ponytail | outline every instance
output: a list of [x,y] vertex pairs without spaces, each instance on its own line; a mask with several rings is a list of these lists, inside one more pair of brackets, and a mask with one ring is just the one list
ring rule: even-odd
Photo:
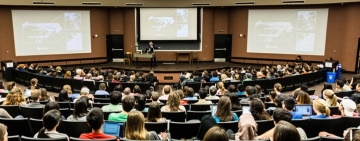
[[40,129],[38,133],[37,138],[50,138],[46,133],[45,135],[45,131],[46,129],[44,127]]
[[331,97],[328,98],[331,98],[331,106],[338,106],[337,103],[337,97],[334,93]]
[[330,116],[330,109],[329,108],[325,106],[325,115],[326,117]]

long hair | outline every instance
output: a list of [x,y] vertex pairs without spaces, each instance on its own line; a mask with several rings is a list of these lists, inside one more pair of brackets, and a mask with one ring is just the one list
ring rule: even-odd
[[158,117],[159,118],[162,118],[162,115],[159,103],[155,101],[151,102],[148,109],[148,113],[146,118],[145,121],[148,122],[157,122]]
[[206,133],[204,136],[203,140],[206,141],[225,141],[229,140],[228,135],[227,137],[226,131],[222,128],[218,126],[213,126],[215,127],[210,128]]
[[147,138],[146,138],[148,133],[146,129],[145,128],[145,122],[144,117],[142,113],[138,111],[133,111],[129,112],[126,124],[132,126],[126,126],[125,129],[125,137],[130,140],[147,140]]
[[136,110],[141,111],[143,111],[145,108],[146,101],[146,97],[143,95],[139,95],[137,98],[137,103]]
[[232,107],[231,110],[241,110],[241,105],[238,97],[237,94],[233,93],[229,93],[227,96],[230,98]]
[[233,115],[231,111],[231,101],[229,97],[227,96],[223,96],[219,99],[218,103],[217,110],[215,114],[215,116],[217,116],[219,118],[221,122],[232,121],[233,119]]
[[47,93],[47,90],[44,88],[40,88],[39,91],[40,89],[41,96],[41,100],[48,100],[46,101],[50,100],[50,98]]
[[311,104],[310,97],[307,92],[300,90],[298,93],[298,95],[296,99],[297,100],[297,104]]
[[331,102],[329,106],[338,106],[337,103],[337,97],[334,93],[334,91],[329,89],[325,89],[323,92],[323,94],[331,100]]
[[270,120],[271,116],[265,111],[265,107],[264,104],[260,99],[256,98],[252,100],[251,100],[249,105],[250,107],[250,111],[253,116],[255,120]]
[[274,86],[274,90],[278,91],[276,92],[281,92],[282,90],[283,89],[281,84],[279,83],[275,83]]
[[224,94],[226,90],[223,82],[221,82],[221,81],[217,83],[217,86],[220,90],[220,94]]
[[181,109],[179,108],[180,102],[180,97],[177,93],[173,92],[171,94],[170,92],[166,105],[169,107],[170,111],[178,111]]
[[44,127],[43,128],[39,130],[38,137],[39,138],[50,138],[49,136],[45,134],[45,131],[48,130],[54,129],[59,123],[61,120],[61,114],[59,110],[54,109],[52,110],[51,110],[46,113],[45,114],[43,118],[43,123]]
[[322,114],[323,114],[327,117],[330,116],[330,110],[329,108],[325,106],[325,101],[322,99],[317,99],[313,101],[313,108],[315,112],[316,110]]
[[273,141],[299,141],[301,140],[300,135],[295,126],[290,123],[286,121],[280,121],[276,126],[273,135]]
[[19,88],[15,88],[13,89],[8,93],[10,94],[7,94],[6,98],[2,105],[16,105],[18,106],[22,104],[20,103],[26,102],[26,100],[23,96],[20,89]]
[[1,123],[0,124],[0,140],[3,141],[4,140],[4,136],[7,132],[7,126]]
[[76,119],[84,116],[86,116],[87,112],[87,104],[85,100],[78,99],[75,103],[74,106],[73,116],[75,120]]
[[31,90],[32,90],[36,89],[38,81],[38,79],[34,78],[33,78],[29,81],[31,82],[29,82],[31,87],[30,86]]
[[204,136],[209,129],[217,124],[214,118],[210,115],[206,115],[202,117],[200,124],[200,126],[197,137],[199,140],[203,140]]
[[68,92],[67,91],[63,89],[64,90],[61,90],[58,96],[58,100],[56,100],[61,102],[62,101],[69,101]]

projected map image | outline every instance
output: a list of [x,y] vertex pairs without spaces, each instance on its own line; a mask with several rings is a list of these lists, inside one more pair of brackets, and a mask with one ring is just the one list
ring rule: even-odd
[[315,30],[316,24],[316,20],[317,12],[315,11],[299,11],[298,14],[298,21],[297,19],[298,23],[297,28],[300,30]]
[[256,41],[261,42],[287,42],[293,38],[292,32],[294,28],[292,24],[289,22],[266,22],[258,21],[260,22],[256,22],[255,27],[256,25],[256,37]]

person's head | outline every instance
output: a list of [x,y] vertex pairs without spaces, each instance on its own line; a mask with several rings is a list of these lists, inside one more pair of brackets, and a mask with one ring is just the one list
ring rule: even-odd
[[152,101],[158,101],[159,97],[159,93],[157,92],[151,92],[151,97]]
[[8,141],[7,136],[8,138],[7,126],[1,123],[0,124],[0,141]]
[[206,115],[204,116],[203,116],[201,120],[200,125],[199,131],[197,137],[199,140],[203,140],[204,136],[208,130],[212,127],[216,125],[216,122],[214,118],[210,115]]
[[291,122],[292,118],[292,114],[287,110],[282,108],[276,108],[273,112],[273,119],[275,124],[276,124],[280,121],[282,120],[284,121]]
[[49,102],[44,106],[43,111],[43,115],[46,115],[44,114],[51,110],[54,109],[60,110],[60,107],[58,103],[50,101],[51,102]]
[[344,141],[360,141],[360,129],[355,128],[352,128],[348,129],[348,130],[344,136]]
[[126,95],[129,95],[131,93],[131,89],[128,87],[126,87],[123,92],[125,96]]
[[35,90],[38,82],[38,79],[34,78],[32,78],[29,83],[30,83],[31,89],[33,90],[34,88]]
[[85,86],[83,87],[82,87],[80,91],[80,95],[86,95],[90,93],[90,89]]
[[162,118],[162,115],[159,103],[155,101],[154,101],[150,103],[148,110],[147,119],[146,117],[146,122],[157,122],[157,121],[158,118]]
[[123,109],[125,112],[129,112],[134,108],[135,104],[135,99],[134,97],[129,95],[130,96],[125,96],[122,100],[122,105]]
[[257,94],[257,89],[255,87],[251,86],[247,86],[245,89],[245,95],[249,96],[252,95]]
[[265,106],[263,102],[259,99],[257,98],[255,98],[251,100],[249,105],[250,107],[250,111],[252,115],[253,115],[255,120],[268,120],[270,119],[270,115],[265,111]]
[[[87,113],[87,101],[82,99],[78,99],[74,104],[74,107],[73,116],[75,119],[85,116]],[[87,96],[82,96],[85,97]]]
[[217,82],[217,86],[220,90],[224,91],[225,90],[224,83],[220,81],[221,82]]
[[237,90],[240,92],[244,92],[245,90],[245,88],[243,84],[239,83],[237,86]]
[[279,95],[275,97],[277,98],[274,99],[274,105],[275,103],[276,107],[282,108],[283,103],[281,102],[284,100],[288,97],[290,96],[284,95]]
[[300,90],[297,95],[296,102],[297,100],[297,104],[311,104],[310,97],[307,92]]
[[102,90],[106,90],[106,84],[104,83],[100,83],[99,85],[99,89]]
[[217,90],[216,86],[211,86],[209,89],[209,93],[212,97],[213,96],[216,94]]
[[31,99],[34,101],[39,101],[41,98],[41,91],[37,89],[33,89],[35,90],[31,90]]
[[114,89],[114,91],[117,91],[122,92],[123,91],[122,86],[123,85],[118,84],[120,85],[116,85]]
[[146,137],[148,134],[145,128],[145,121],[144,116],[141,112],[137,111],[130,111],[128,115],[126,124],[132,126],[126,126],[125,129],[125,136],[127,139],[134,140],[144,140],[148,139]]
[[220,98],[218,102],[217,109],[217,110],[215,114],[215,116],[219,117],[220,121],[224,122],[228,121],[232,121],[233,120],[233,116],[231,110],[231,101],[229,97],[227,96],[224,96],[220,97]]
[[153,42],[151,40],[149,43],[150,46],[153,46]]
[[200,88],[198,93],[199,93],[200,100],[201,99],[205,99],[208,93],[207,92],[205,88]]
[[41,100],[49,100],[49,95],[48,97],[47,90],[45,88],[41,88],[39,89],[41,93]]
[[185,92],[185,96],[188,97],[193,97],[194,95],[194,89],[190,87],[188,87]]
[[52,110],[51,110],[45,113],[45,115],[43,117],[43,123],[44,127],[46,130],[51,131],[56,130],[56,128],[59,124],[59,122],[60,122],[62,118],[61,119],[61,114],[59,110],[55,109],[54,109]]
[[63,90],[66,90],[68,94],[72,94],[72,89],[70,85],[64,85],[63,88]]
[[344,113],[345,114],[341,116],[348,116],[352,117],[357,107],[356,108],[356,104],[353,100],[349,99],[343,99],[340,104],[339,109],[340,111],[341,109]]
[[61,90],[58,96],[58,101],[68,101],[69,100],[68,93],[67,91],[63,89],[64,90]]
[[139,111],[143,111],[145,108],[146,100],[146,96],[144,95],[139,95],[136,100],[137,100],[136,110],[137,109]]
[[180,102],[180,97],[176,92],[172,92],[171,94],[170,92],[168,99],[166,103],[167,106],[169,106],[170,111],[177,111],[181,109],[179,108]]
[[301,85],[300,88],[300,90],[304,91],[308,91],[308,86],[306,85]]
[[336,83],[336,88],[343,88],[344,84],[345,85],[344,81],[340,80],[337,80]]
[[180,100],[184,98],[185,96],[183,90],[180,90],[180,89],[174,92],[179,96],[179,98]]
[[313,102],[313,110],[318,114],[324,114],[327,118],[330,114],[330,110],[329,108],[325,106],[325,101],[322,99],[315,99]]
[[228,135],[227,137],[226,131],[222,128],[218,126],[214,126],[208,130],[204,136],[203,140],[206,141],[225,141],[229,140]]
[[301,140],[300,135],[298,131],[295,126],[290,123],[286,121],[279,121],[274,130],[273,137],[273,141],[299,141]]
[[6,88],[9,92],[10,91],[15,87],[15,82],[11,81],[9,82],[7,82],[6,84]]
[[101,129],[101,128],[104,123],[104,114],[102,110],[103,109],[97,108],[99,107],[94,107],[86,116],[86,120],[89,126],[94,130],[96,130]]
[[237,90],[235,86],[235,85],[232,84],[228,86],[227,90],[232,93],[235,92],[237,92]]
[[110,93],[110,103],[113,105],[117,105],[121,102],[122,96],[122,95],[120,91],[114,91]]
[[296,104],[296,101],[291,97],[287,97],[283,100],[282,107],[282,108],[286,109],[288,111],[292,111],[294,108]]
[[332,103],[330,103],[331,105],[329,106],[337,106],[337,97],[334,93],[334,91],[329,89],[325,89],[323,92],[323,95],[324,99],[328,100]]
[[230,93],[226,95],[230,98],[231,101],[232,109],[233,110],[241,108],[241,105],[237,94],[235,93]]
[[137,94],[141,93],[141,89],[139,85],[135,85],[133,89],[133,93],[139,93]]
[[274,102],[276,97],[277,97],[277,93],[274,91],[270,91],[269,94],[269,100],[272,102]]
[[283,89],[281,84],[279,83],[275,83],[274,86],[274,90],[279,93],[279,92],[283,91],[281,90]]
[[171,86],[169,85],[165,85],[162,91],[163,94],[170,94],[172,91]]

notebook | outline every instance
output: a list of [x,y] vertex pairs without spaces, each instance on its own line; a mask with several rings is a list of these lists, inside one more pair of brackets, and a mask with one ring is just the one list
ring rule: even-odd
[[299,112],[300,113],[304,116],[311,116],[312,114],[312,105],[296,105],[295,108],[295,112]]
[[251,114],[250,109],[250,107],[248,106],[242,106],[242,114]]
[[109,135],[115,136],[121,138],[123,137],[123,133],[124,129],[123,129],[124,127],[124,123],[122,122],[117,122],[105,121],[105,122],[103,126],[103,133]]
[[211,112],[212,116],[214,116],[217,110],[217,105],[213,104],[215,105],[211,105],[211,109],[212,113]]

